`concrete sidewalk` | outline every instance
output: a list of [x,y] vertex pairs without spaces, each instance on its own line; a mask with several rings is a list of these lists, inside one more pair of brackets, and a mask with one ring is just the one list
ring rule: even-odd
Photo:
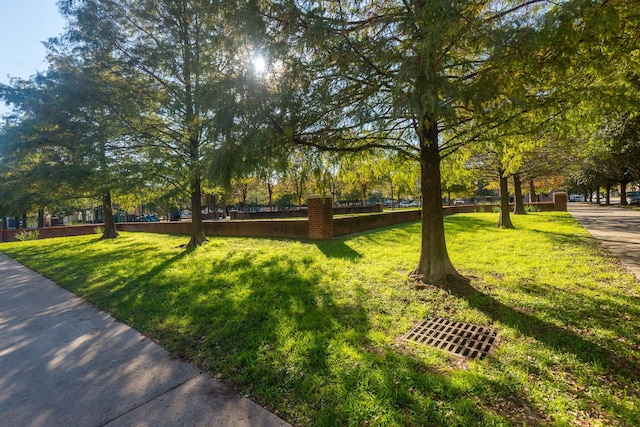
[[0,253],[0,425],[9,426],[288,426],[284,421],[190,365],[175,359],[166,351],[139,333],[102,312],[65,290]]
[[624,266],[640,281],[640,211],[610,206],[606,207],[581,203],[568,203],[568,210],[578,222],[584,226],[591,235],[597,239],[613,255],[619,259]]

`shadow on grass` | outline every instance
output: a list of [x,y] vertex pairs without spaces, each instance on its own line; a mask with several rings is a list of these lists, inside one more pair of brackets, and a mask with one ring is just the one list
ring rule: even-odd
[[[370,300],[376,297],[375,291],[358,284],[347,285],[324,279],[331,273],[306,253],[302,256],[263,249],[258,251],[222,249],[216,258],[216,247],[202,248],[214,253],[205,261],[195,259],[203,254],[200,249],[164,252],[163,258],[147,257],[138,262],[149,263],[136,276],[120,280],[117,266],[108,265],[126,257],[135,257],[146,245],[135,246],[117,243],[106,247],[101,243],[93,256],[83,254],[88,264],[80,263],[81,268],[92,268],[109,280],[102,287],[87,290],[88,295],[104,300],[97,304],[107,309],[116,308],[134,326],[159,342],[176,356],[188,359],[213,375],[220,374],[252,398],[283,414],[285,418],[297,425],[434,425],[545,424],[547,417],[525,391],[519,392],[505,384],[478,373],[462,372],[456,373],[436,371],[425,363],[390,346],[377,345],[372,340],[372,334],[387,333],[373,326]],[[492,318],[557,348],[575,353],[586,361],[613,360],[609,352],[567,331],[511,309],[470,287],[471,292],[461,292],[458,296],[468,298],[471,306],[489,313]],[[357,259],[362,255],[340,240],[316,244],[328,258]],[[410,237],[420,225],[402,226],[392,237],[400,241]],[[389,234],[370,232],[366,239],[389,245]],[[486,227],[492,221],[472,221],[471,227]],[[534,415],[518,422],[517,416],[524,410]],[[198,270],[187,270],[196,262]],[[311,244],[303,250],[311,252]]]
[[495,214],[495,220],[491,220],[471,215],[446,216],[444,220],[447,233],[472,233],[490,228],[495,228],[498,222],[498,214]]
[[[371,296],[365,288],[354,286],[347,294],[323,284],[323,271],[283,254],[258,259],[247,252],[236,252],[225,258],[213,259],[203,275],[207,279],[178,284],[167,280],[153,284],[154,274],[167,267],[168,260],[148,272],[133,289],[119,293],[119,298],[126,298],[127,292],[140,293],[147,316],[143,329],[147,330],[176,356],[188,359],[214,375],[219,372],[245,394],[279,412],[297,425],[363,425],[378,419],[380,424],[419,425],[484,425],[497,415],[481,405],[447,375],[433,371],[422,362],[395,350],[379,348],[370,341],[371,325],[367,303]],[[501,385],[480,377],[475,380],[500,395],[508,396]],[[515,396],[518,406],[535,407],[525,396]],[[334,256],[333,250],[340,252],[344,248],[327,243],[324,250]],[[182,254],[182,263],[189,262],[189,254]]]
[[326,256],[329,258],[336,258],[350,260],[354,260],[362,258],[361,254],[350,247],[344,242],[341,238],[340,240],[327,241],[323,242],[314,242],[319,250]]
[[613,352],[566,329],[540,319],[535,316],[520,312],[475,289],[469,284],[458,284],[455,289],[450,290],[452,294],[467,300],[470,306],[488,315],[494,322],[498,321],[509,326],[522,334],[533,338],[558,351],[573,354],[584,363],[598,363],[613,376],[622,375],[636,381],[640,379],[640,367],[633,361],[625,358]]

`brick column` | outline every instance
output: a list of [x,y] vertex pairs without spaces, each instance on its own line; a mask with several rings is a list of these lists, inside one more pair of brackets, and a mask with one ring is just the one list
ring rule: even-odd
[[568,200],[567,193],[563,192],[558,192],[560,193],[553,193],[554,210],[557,211],[567,211],[567,202]]
[[308,196],[307,202],[308,210],[309,239],[314,240],[322,240],[332,238],[334,234],[333,211],[332,198],[318,195]]

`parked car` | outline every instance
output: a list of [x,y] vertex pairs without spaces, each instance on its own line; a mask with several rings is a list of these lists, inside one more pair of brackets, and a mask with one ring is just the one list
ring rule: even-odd
[[584,196],[579,194],[573,194],[569,196],[569,202],[583,202],[584,200]]
[[640,205],[640,191],[631,191],[626,193],[626,199],[628,204],[631,205]]

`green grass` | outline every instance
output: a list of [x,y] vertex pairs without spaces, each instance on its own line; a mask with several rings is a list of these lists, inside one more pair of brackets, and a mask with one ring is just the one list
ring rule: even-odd
[[[637,425],[640,418],[640,289],[636,280],[606,254],[567,213],[539,213],[512,217],[517,230],[495,229],[496,213],[450,215],[445,220],[449,252],[455,266],[470,279],[477,292],[462,298],[431,288],[419,290],[407,283],[407,275],[418,261],[420,225],[415,223],[318,243],[266,239],[214,238],[205,246],[190,250],[179,249],[186,237],[125,232],[115,241],[99,241],[97,235],[1,244],[0,250],[47,276],[161,343],[169,351],[196,364],[296,425],[330,426],[369,425],[391,426],[606,425]],[[420,319],[435,315],[495,327],[502,340],[493,356],[480,361],[465,361],[428,347],[404,344],[396,339]]]

